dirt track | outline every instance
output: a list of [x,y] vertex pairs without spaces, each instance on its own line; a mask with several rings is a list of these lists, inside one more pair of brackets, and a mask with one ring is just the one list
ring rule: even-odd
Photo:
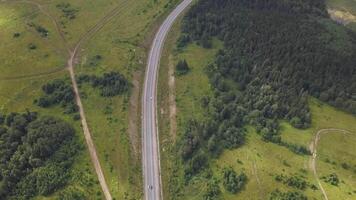
[[344,134],[349,134],[350,132],[346,130],[340,129],[328,128],[330,129],[322,129],[317,132],[314,139],[310,145],[310,150],[312,154],[312,155],[310,159],[310,167],[313,172],[315,179],[317,182],[320,189],[321,190],[325,200],[327,200],[329,199],[325,190],[322,185],[318,175],[317,172],[316,164],[317,154],[317,146],[322,134],[325,134],[329,132],[340,132]]
[[[100,184],[104,194],[106,200],[112,200],[109,188],[106,182],[97,154],[95,146],[93,142],[86,118],[84,108],[81,101],[80,95],[75,76],[74,68],[79,49],[80,49],[82,44],[93,36],[99,31],[112,19],[122,10],[125,8],[125,3],[129,0],[125,0],[115,7],[79,38],[76,44],[73,49],[69,48],[64,34],[56,19],[48,13],[46,11],[41,4],[31,1],[12,1],[12,3],[28,3],[37,6],[40,11],[48,17],[49,17],[55,26],[57,31],[61,38],[68,53],[68,58],[66,67],[69,71],[75,96],[75,99],[79,109],[83,131],[90,155],[93,164]],[[59,68],[51,71],[35,74],[24,76],[3,78],[2,80],[11,80],[41,76],[50,74],[58,72],[63,70],[63,68]]]
[[115,16],[120,12],[123,7],[121,6],[128,1],[125,1],[116,7],[101,19],[81,37],[70,54],[70,58],[68,60],[68,67],[73,87],[75,94],[76,102],[79,108],[79,112],[81,117],[82,126],[86,142],[89,150],[90,156],[92,161],[100,183],[102,189],[106,200],[111,200],[112,198],[101,167],[97,154],[86,119],[84,108],[81,101],[80,95],[75,76],[74,68],[75,64],[75,60],[77,56],[79,50],[83,42],[89,39],[103,27]]

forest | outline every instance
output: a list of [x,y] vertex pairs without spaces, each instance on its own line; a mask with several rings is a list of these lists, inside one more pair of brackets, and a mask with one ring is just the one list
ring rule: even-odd
[[40,116],[35,112],[28,111],[23,113],[0,114],[0,199],[29,199],[37,195],[42,195],[47,196],[65,186],[70,177],[70,168],[75,158],[76,153],[83,148],[76,139],[74,128],[66,122],[60,119],[49,116]]
[[[216,38],[223,42],[224,48],[218,52],[213,63],[206,67],[206,72],[214,91],[213,97],[203,97],[202,102],[202,107],[206,108],[209,117],[205,120],[199,122],[194,119],[185,127],[185,131],[179,143],[179,152],[186,167],[185,175],[188,180],[206,165],[209,156],[218,156],[221,151],[226,148],[236,148],[244,144],[246,132],[244,126],[253,125],[264,141],[271,142],[284,146],[297,154],[311,154],[306,147],[282,141],[279,131],[279,124],[281,120],[285,120],[295,127],[301,129],[309,128],[311,121],[311,115],[308,105],[308,98],[313,97],[352,114],[356,114],[356,34],[347,28],[332,21],[328,16],[324,0],[307,1],[281,0],[201,0],[192,7],[183,20],[182,34],[177,43],[177,48],[184,48],[189,42],[195,42],[205,48],[211,48],[211,39]],[[295,194],[286,194],[276,191],[271,199],[293,196],[297,199],[306,199],[303,195]]]

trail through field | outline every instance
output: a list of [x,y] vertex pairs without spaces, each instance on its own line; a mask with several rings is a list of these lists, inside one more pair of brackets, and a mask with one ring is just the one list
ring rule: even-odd
[[[82,44],[93,36],[105,26],[109,22],[121,11],[126,8],[124,5],[129,6],[125,3],[129,1],[127,0],[123,1],[115,7],[79,38],[76,44],[73,49],[69,48],[66,41],[65,36],[58,23],[56,19],[44,10],[42,5],[36,2],[30,1],[19,1],[17,2],[29,3],[37,6],[40,11],[50,18],[55,26],[58,33],[62,39],[69,56],[66,66],[69,71],[75,96],[76,104],[78,105],[83,131],[93,165],[106,200],[112,200],[112,197],[104,176],[97,154],[97,152],[93,141],[91,135],[87,122],[83,105],[81,100],[79,91],[75,76],[74,65],[75,67],[75,61],[77,58],[78,52]],[[4,78],[7,80],[11,80],[23,78],[27,78],[39,76],[46,75],[57,72],[63,70],[63,68],[47,72],[18,77],[10,77]]]
[[310,159],[310,167],[313,172],[315,179],[319,186],[320,190],[321,190],[325,200],[329,200],[329,199],[325,190],[322,185],[318,175],[317,172],[316,164],[317,156],[317,149],[318,143],[320,139],[322,134],[325,134],[329,132],[340,132],[344,134],[349,134],[350,132],[346,130],[340,129],[331,128],[327,129],[322,129],[317,132],[314,139],[313,140],[310,145],[310,147],[309,147],[312,154],[311,158]]
[[80,95],[75,76],[74,68],[75,62],[76,57],[81,46],[84,41],[89,39],[102,28],[115,16],[123,9],[122,5],[128,1],[124,1],[116,7],[101,19],[81,37],[70,54],[70,58],[68,60],[68,67],[75,95],[76,102],[78,106],[82,124],[84,134],[86,142],[87,143],[90,155],[92,161],[100,183],[102,189],[106,200],[111,200],[112,198],[111,194],[105,179],[97,154],[95,146],[93,142],[86,118],[84,108],[81,101]]

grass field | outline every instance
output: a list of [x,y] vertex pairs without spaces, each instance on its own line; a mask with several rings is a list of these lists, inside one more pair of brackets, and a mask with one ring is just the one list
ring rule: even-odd
[[[295,190],[278,182],[273,179],[276,174],[299,174],[305,177],[308,183],[317,185],[309,165],[310,156],[300,156],[295,154],[284,148],[274,144],[261,141],[260,136],[254,132],[254,128],[249,127],[248,140],[246,145],[239,149],[231,151],[225,151],[221,157],[212,163],[217,173],[223,166],[233,166],[236,171],[244,171],[248,174],[249,180],[244,190],[239,195],[228,195],[224,193],[225,199],[261,199],[272,191],[278,188],[281,190]],[[336,173],[342,182],[338,187],[329,184],[322,181],[322,184],[328,195],[329,199],[356,199],[355,186],[356,177],[355,168],[355,163],[356,153],[353,149],[355,143],[356,135],[346,135],[336,132],[331,132],[322,136],[318,148],[317,170],[319,177],[326,176],[332,173]],[[305,130],[295,129],[286,123],[282,123],[282,134],[283,140],[306,146],[310,144],[318,130],[326,128],[338,128],[348,130],[354,134],[356,131],[356,118],[350,115],[323,104],[314,99],[310,99],[310,105],[312,112],[312,128]],[[309,188],[303,192],[311,199],[323,199],[320,190],[313,190]],[[347,171],[341,167],[342,163],[347,163],[350,167]]]
[[[193,179],[190,184],[185,185],[183,177],[183,167],[175,148],[175,142],[170,134],[168,80],[168,67],[175,64],[181,59],[186,59],[191,69],[187,75],[176,77],[175,82],[175,96],[177,108],[177,138],[182,134],[186,122],[190,119],[204,119],[206,112],[201,106],[201,98],[212,94],[208,79],[203,68],[214,59],[215,52],[221,47],[221,43],[214,41],[213,49],[204,49],[193,43],[182,51],[176,51],[175,44],[180,32],[178,23],[171,32],[166,45],[160,71],[159,89],[160,109],[160,129],[163,179],[165,199],[184,199],[195,200],[202,199],[209,180],[202,174]],[[218,158],[210,161],[213,176],[220,180],[221,199],[231,200],[236,199],[267,199],[271,192],[277,189],[281,191],[298,191],[297,189],[275,180],[276,175],[303,177],[308,185],[305,190],[299,190],[306,195],[310,199],[323,199],[320,189],[313,187],[318,185],[310,167],[311,156],[298,155],[279,145],[262,141],[260,136],[253,127],[247,127],[247,142],[243,147],[233,150],[227,150]],[[281,134],[284,141],[309,147],[319,129],[330,128],[344,129],[353,133],[345,135],[339,132],[329,132],[322,135],[318,145],[317,170],[322,185],[330,199],[351,200],[356,198],[356,170],[354,145],[356,141],[356,118],[348,114],[320,102],[314,98],[310,98],[309,102],[312,115],[312,124],[310,128],[303,130],[293,128],[289,123],[281,120]],[[248,177],[248,182],[239,194],[231,194],[223,189],[222,180],[222,168],[232,166],[236,172],[245,172]],[[339,186],[334,186],[322,180],[322,176],[327,176],[335,172],[340,180]],[[348,169],[343,168],[342,163],[347,163]]]
[[346,22],[348,27],[355,31],[356,31],[356,2],[352,0],[328,0],[326,1],[328,8],[332,10],[331,15],[331,16],[335,16],[336,18]]
[[[0,46],[0,112],[21,112],[28,108],[39,112],[64,118],[76,127],[77,133],[85,148],[78,156],[78,160],[73,167],[73,179],[64,190],[74,187],[88,195],[88,199],[104,199],[99,186],[89,158],[79,121],[73,121],[71,116],[64,115],[62,109],[58,107],[43,109],[36,106],[32,103],[41,93],[41,86],[51,80],[59,78],[69,78],[65,68],[68,57],[63,40],[58,33],[55,24],[47,15],[48,13],[59,23],[59,28],[63,30],[65,39],[69,48],[73,47],[89,29],[99,22],[104,16],[117,7],[118,12],[100,31],[82,43],[76,68],[77,74],[94,74],[100,76],[106,72],[116,71],[121,73],[131,81],[135,72],[144,70],[147,48],[153,31],[160,20],[178,1],[172,0],[146,1],[142,0],[132,1],[123,0],[115,1],[110,0],[94,1],[75,0],[71,1],[56,0],[52,1],[39,0],[31,3],[4,1],[0,3],[0,36],[2,40]],[[140,154],[134,155],[131,150],[131,143],[128,133],[128,116],[130,93],[112,98],[104,98],[99,95],[99,91],[87,85],[82,85],[80,90],[89,125],[112,196],[116,199],[140,199],[142,195],[142,178]],[[69,8],[76,10],[74,19],[69,19],[58,6],[64,3],[70,3]],[[49,35],[43,36],[33,27],[29,26],[30,23],[45,28]],[[92,58],[97,55],[102,55],[101,61],[94,67],[89,64]],[[48,197],[39,197],[36,199],[54,199],[56,195]],[[38,48],[30,50],[29,45],[33,44]],[[20,33],[16,38],[14,33]]]
[[[0,79],[8,77],[12,77],[28,75],[51,71],[60,68],[64,68],[65,60],[63,49],[58,35],[51,21],[33,5],[29,4],[0,3],[0,38],[2,38],[0,46],[0,56],[1,70]],[[29,22],[46,28],[49,33],[47,37],[43,37],[36,31],[34,27],[29,27]],[[31,43],[38,48],[32,50],[28,48]],[[14,33],[19,33],[18,38],[14,37]]]

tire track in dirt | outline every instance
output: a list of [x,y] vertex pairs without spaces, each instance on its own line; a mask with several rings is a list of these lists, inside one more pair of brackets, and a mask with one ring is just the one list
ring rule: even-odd
[[313,172],[314,177],[323,195],[325,200],[329,200],[329,199],[325,190],[322,185],[318,175],[317,172],[316,165],[317,153],[317,149],[318,143],[320,140],[322,134],[326,134],[329,132],[340,132],[344,134],[350,134],[352,133],[348,131],[343,129],[331,128],[327,128],[329,129],[322,129],[317,132],[314,139],[313,140],[310,145],[309,148],[312,154],[312,155],[310,158],[310,167]]

